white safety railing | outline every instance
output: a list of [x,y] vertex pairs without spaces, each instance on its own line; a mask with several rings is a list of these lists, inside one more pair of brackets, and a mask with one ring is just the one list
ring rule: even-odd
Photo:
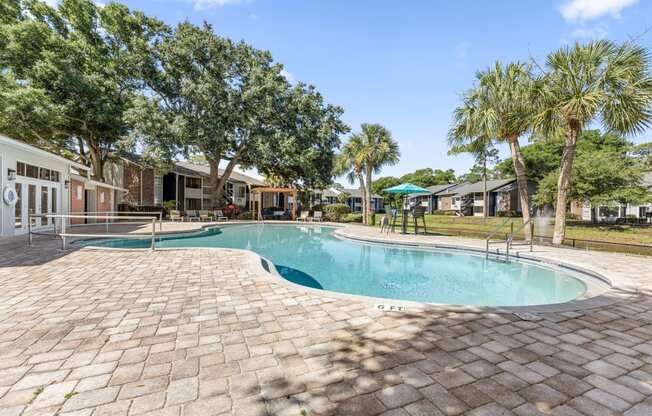
[[[136,239],[143,239],[147,235],[139,234],[116,234],[108,233],[109,224],[115,224],[116,220],[148,220],[147,223],[151,222],[151,250],[155,250],[157,217],[150,216],[102,215],[85,215],[63,214],[29,214],[28,223],[28,242],[31,247],[33,243],[33,235],[42,235],[60,237],[62,241],[62,249],[66,249],[66,238],[70,237],[85,238],[113,238]],[[104,219],[107,233],[103,234],[95,234],[67,232],[67,228],[80,225],[92,226],[101,224],[102,223],[84,224],[67,224],[67,220],[71,219]],[[32,230],[32,219],[53,219],[53,233]],[[60,219],[60,232],[57,231],[57,223],[56,219]],[[114,220],[110,222],[107,220]]]
[[[70,215],[88,215],[92,216],[103,215],[120,216],[120,218],[124,218],[124,216],[141,216],[137,219],[148,218],[154,216],[158,216],[159,225],[159,229],[162,230],[163,220],[163,212],[159,211],[138,212],[114,211],[100,211],[98,212],[70,212]],[[72,227],[77,226],[81,226],[93,224],[98,224],[97,222],[95,223],[73,224],[69,225]],[[105,219],[105,223],[111,222],[107,219]],[[108,227],[107,230],[108,233]]]

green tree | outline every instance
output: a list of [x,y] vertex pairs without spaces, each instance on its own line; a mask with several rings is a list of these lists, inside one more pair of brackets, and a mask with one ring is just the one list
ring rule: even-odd
[[[210,24],[197,27],[189,23],[182,23],[176,28],[173,34],[157,44],[142,63],[143,77],[150,93],[140,98],[139,103],[129,114],[129,118],[139,134],[151,147],[164,146],[170,155],[180,152],[189,157],[199,154],[205,158],[210,168],[211,205],[216,208],[222,204],[225,185],[235,166],[254,167],[263,175],[281,178],[284,183],[320,188],[330,183],[335,148],[339,146],[339,135],[348,130],[340,119],[342,109],[324,103],[321,95],[313,88],[300,83],[292,87],[281,74],[282,66],[274,62],[270,53],[215,35]],[[219,163],[226,160],[227,165],[220,176]]]
[[[0,129],[17,138],[40,145],[53,144],[62,152],[75,152],[81,161],[92,166],[93,177],[103,181],[103,166],[119,148],[132,146],[133,141],[127,139],[130,128],[123,117],[139,88],[134,57],[145,43],[152,42],[165,32],[165,25],[140,13],[132,12],[125,6],[114,3],[99,7],[89,0],[63,0],[56,10],[39,1],[26,1],[21,3],[20,17],[16,21],[4,24],[0,28],[0,71],[4,80],[0,84],[3,103],[0,107]],[[12,0],[7,8],[14,11],[18,2]]]
[[[589,130],[582,132],[577,144],[575,158],[568,190],[568,198],[572,201],[588,201],[593,204],[632,203],[643,203],[648,201],[647,190],[640,185],[643,177],[643,168],[637,159],[631,156],[632,151],[635,147],[624,138],[610,134],[602,134],[597,130]],[[534,199],[536,204],[540,206],[555,204],[557,195],[557,181],[559,173],[559,165],[563,155],[564,138],[548,141],[557,142],[557,146],[548,146],[543,149],[554,151],[551,155],[545,156],[546,159],[556,159],[556,166],[545,172],[539,183],[539,189]],[[532,152],[526,151],[526,166]],[[536,159],[540,159],[541,155],[536,155]]]
[[[373,181],[372,185],[372,189],[373,193],[377,194],[383,197],[386,205],[390,205],[399,206],[401,201],[401,196],[395,193],[391,193],[383,192],[383,190],[391,187],[399,185],[403,182],[402,178],[400,179],[396,177],[390,176],[385,177],[381,177]],[[416,185],[423,186],[418,184]]]
[[[343,146],[337,157],[333,173],[337,176],[345,175],[349,183],[353,184],[358,181],[362,197],[362,209],[363,213],[367,212],[366,202],[367,203],[365,182],[363,152],[363,142],[361,136],[354,133]],[[363,214],[363,223],[366,219]]]
[[428,168],[414,170],[414,173],[409,173],[401,176],[400,181],[412,183],[422,187],[426,187],[450,183],[454,183],[456,180],[455,173],[453,169],[444,170]]
[[372,176],[374,173],[378,174],[384,166],[398,163],[400,156],[398,144],[392,137],[391,132],[386,128],[379,124],[371,124],[363,123],[361,126],[361,132],[353,135],[350,141],[354,145],[355,151],[354,157],[360,164],[361,170],[360,175],[364,171],[365,177],[361,184],[365,187],[363,197],[364,201],[363,206],[363,223],[368,225],[371,212]]
[[547,56],[546,73],[534,88],[537,107],[534,123],[538,131],[548,137],[564,132],[564,146],[557,184],[557,188],[553,244],[561,244],[565,236],[566,210],[572,171],[578,138],[585,127],[596,119],[609,131],[625,135],[639,133],[649,126],[652,115],[650,108],[652,101],[652,79],[649,54],[645,48],[629,42],[618,46],[610,41],[600,40],[583,45],[578,43],[570,47],[563,47]]
[[[464,94],[462,104],[454,110],[452,127],[449,131],[448,141],[455,147],[474,142],[480,137],[505,142],[509,144],[516,175],[524,222],[530,221],[530,209],[528,191],[528,181],[518,139],[529,130],[532,111],[530,104],[530,97],[532,81],[529,67],[520,63],[510,63],[506,65],[497,62],[493,67],[478,73],[476,87]],[[527,239],[531,238],[529,227],[525,227],[525,234]]]

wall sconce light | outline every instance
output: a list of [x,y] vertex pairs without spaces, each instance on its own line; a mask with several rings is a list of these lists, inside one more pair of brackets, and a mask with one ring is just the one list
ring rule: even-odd
[[69,189],[70,183],[70,181],[69,180],[65,180],[64,183],[64,185],[65,189]]
[[8,178],[9,181],[13,181],[16,180],[16,170],[9,168],[7,172]]

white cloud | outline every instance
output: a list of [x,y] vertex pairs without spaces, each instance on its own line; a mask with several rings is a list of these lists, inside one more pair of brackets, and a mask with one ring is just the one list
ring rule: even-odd
[[192,0],[195,10],[206,10],[215,7],[222,7],[226,5],[234,4],[238,4],[246,2],[250,2],[246,0]]
[[252,13],[248,15],[249,19],[254,20],[258,20],[259,18],[258,14]]
[[605,15],[609,15],[615,18],[619,18],[622,10],[627,7],[635,4],[639,0],[567,0],[559,9],[564,19],[571,22],[591,20]]
[[571,38],[577,39],[596,40],[605,38],[608,34],[607,30],[603,27],[594,27],[590,28],[579,28],[570,33]]
[[280,73],[281,75],[287,79],[287,81],[291,83],[291,84],[295,84],[297,82],[296,79],[293,74],[288,71],[284,69],[282,69]]
[[58,6],[59,0],[43,0],[46,4],[52,7],[56,8]]

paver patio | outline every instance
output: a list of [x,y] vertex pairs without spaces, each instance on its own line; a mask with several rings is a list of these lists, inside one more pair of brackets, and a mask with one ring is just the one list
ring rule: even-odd
[[[573,311],[539,313],[540,321],[525,321],[510,313],[409,307],[403,312],[379,312],[371,301],[304,290],[263,272],[253,253],[220,249],[184,249],[148,251],[72,249],[62,253],[57,242],[39,238],[33,248],[27,248],[24,239],[11,239],[0,244],[0,415],[285,415],[538,415],[652,415],[652,262],[650,258],[537,247],[533,255],[583,265],[636,283],[638,293],[613,297],[607,306]],[[354,226],[342,231],[352,236],[475,246],[480,248],[482,242],[441,237],[381,236],[376,230]]]

